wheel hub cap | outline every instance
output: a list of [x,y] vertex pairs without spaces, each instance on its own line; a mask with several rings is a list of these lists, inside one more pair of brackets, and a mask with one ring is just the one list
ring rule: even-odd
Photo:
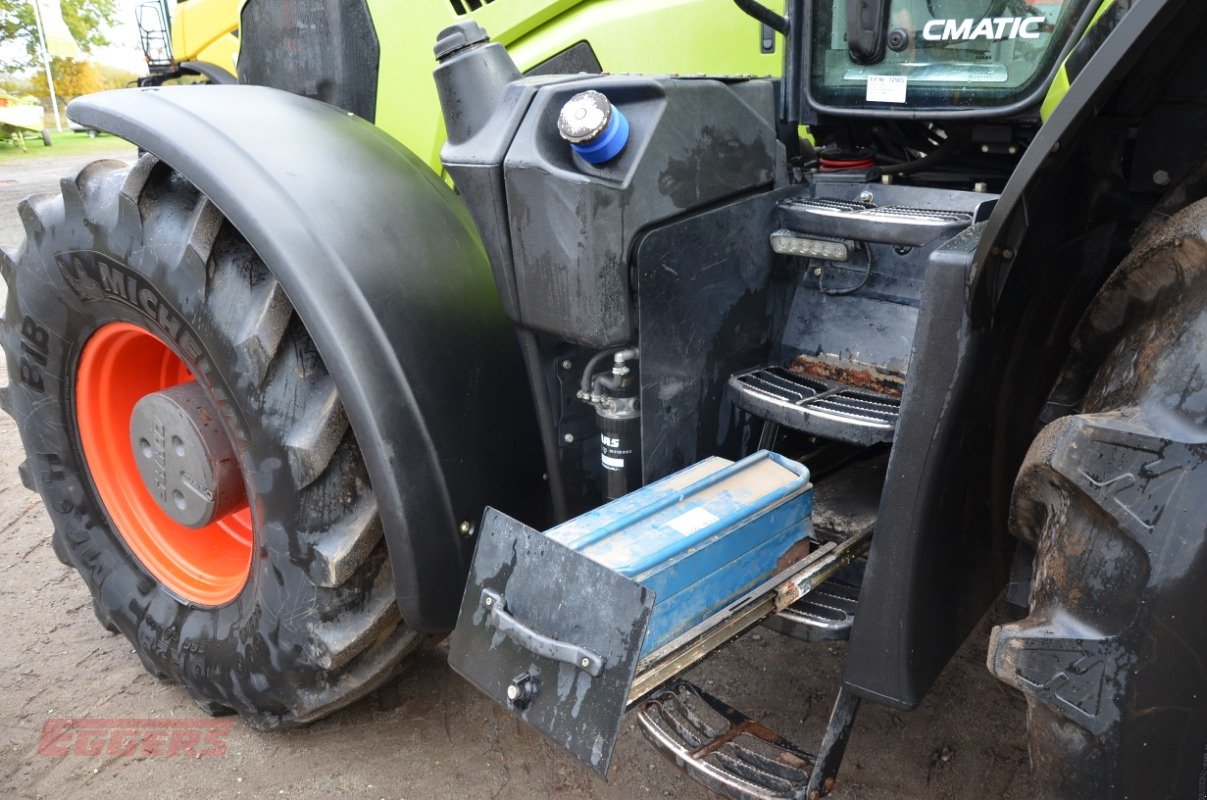
[[145,486],[163,511],[180,524],[193,528],[202,528],[234,511],[246,502],[242,479],[233,447],[220,424],[216,410],[203,389],[195,380],[143,396],[136,404],[130,420],[130,435],[136,463]]

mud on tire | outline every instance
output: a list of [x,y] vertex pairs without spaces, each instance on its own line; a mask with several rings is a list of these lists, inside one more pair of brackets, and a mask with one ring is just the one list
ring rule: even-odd
[[[61,560],[78,570],[93,595],[98,620],[126,636],[150,673],[181,683],[208,713],[240,712],[255,728],[271,729],[309,722],[362,696],[389,679],[421,638],[399,616],[375,498],[333,380],[276,279],[211,203],[172,169],[148,154],[131,167],[112,161],[95,162],[62,184],[62,192],[31,197],[19,209],[27,236],[17,251],[0,253],[0,268],[9,290],[2,334],[11,382],[0,403],[17,421],[28,458],[22,470],[40,492],[54,525],[54,550]],[[73,397],[80,352],[95,329],[110,322],[129,322],[153,332],[183,359],[218,408],[245,478],[254,529],[249,577],[235,599],[214,607],[185,602],[160,583],[130,551],[99,498],[81,449]]]
[[1198,798],[1207,784],[1207,539],[1207,201],[1200,201],[1171,218],[1140,242],[1099,293],[1075,332],[1072,356],[1054,392],[1050,408],[1078,408],[1078,413],[1051,421],[1034,440],[1015,485],[1010,516],[1013,533],[1037,548],[1028,618],[995,629],[989,652],[989,669],[1027,696],[1030,757],[1044,798]]

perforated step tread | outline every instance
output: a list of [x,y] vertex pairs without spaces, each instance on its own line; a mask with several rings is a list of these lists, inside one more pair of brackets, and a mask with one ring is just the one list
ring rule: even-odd
[[738,406],[756,415],[793,429],[827,438],[859,445],[867,445],[893,441],[900,410],[900,399],[799,374],[780,366],[770,366],[739,373],[731,377],[729,383]]
[[815,757],[755,720],[749,718],[686,681],[675,681],[657,692],[642,704],[638,712],[639,723],[652,744],[694,779],[716,792],[733,800],[786,800],[805,796]]
[[784,634],[810,642],[847,640],[854,623],[859,591],[858,587],[834,577],[780,613],[769,618],[763,625]]
[[883,205],[866,204],[850,200],[824,197],[805,197],[786,201],[780,204],[783,225],[789,229],[826,236],[913,246],[922,246],[940,237],[950,237],[971,225],[975,220],[974,215],[967,211],[915,207],[889,204]]
[[785,205],[822,215],[831,216],[842,215],[866,218],[883,218],[898,221],[903,220],[929,224],[936,223],[953,223],[970,224],[973,216],[966,212],[919,208],[892,205],[878,206],[869,206],[857,202],[830,198],[817,197],[793,200]]

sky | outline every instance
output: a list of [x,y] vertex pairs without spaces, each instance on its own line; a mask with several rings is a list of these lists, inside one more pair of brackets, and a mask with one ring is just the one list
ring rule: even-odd
[[135,17],[135,7],[145,0],[117,0],[117,9],[114,26],[106,35],[112,43],[109,47],[98,49],[91,56],[94,60],[140,74],[145,73],[145,61],[140,47]]
[[[140,48],[137,27],[135,21],[135,9],[143,0],[116,0],[115,25],[106,32],[107,37],[111,42],[110,46],[96,49],[86,57],[95,61],[124,69],[139,74],[145,73],[145,61]],[[19,47],[19,45],[0,43],[0,48]]]

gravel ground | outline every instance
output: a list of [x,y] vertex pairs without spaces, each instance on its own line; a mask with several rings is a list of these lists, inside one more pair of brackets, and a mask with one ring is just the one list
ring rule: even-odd
[[[142,669],[125,638],[104,632],[94,618],[88,593],[74,572],[59,564],[50,548],[50,525],[38,497],[22,488],[16,472],[23,455],[13,420],[0,415],[0,527],[9,555],[0,565],[0,620],[9,639],[0,656],[0,797],[45,798],[305,798],[565,798],[712,797],[657,756],[629,719],[620,741],[609,781],[602,780],[509,718],[446,667],[444,646],[417,655],[398,679],[357,704],[301,731],[261,735],[235,721],[224,755],[201,758],[161,755],[39,755],[38,739],[48,719],[198,720],[200,712],[180,687],[155,680]],[[1022,729],[1025,707],[1020,697],[994,681],[983,665],[989,621],[985,622],[951,663],[922,707],[908,714],[865,703],[857,723],[835,798],[842,800],[989,798],[1020,800],[1033,796]],[[723,650],[688,677],[811,750],[818,745],[840,676],[844,645],[809,645],[759,629]],[[51,156],[0,166],[0,245],[16,246],[22,234],[14,206],[24,195],[56,189],[58,179],[98,156],[72,159]],[[134,153],[127,147],[111,156],[128,160]]]

